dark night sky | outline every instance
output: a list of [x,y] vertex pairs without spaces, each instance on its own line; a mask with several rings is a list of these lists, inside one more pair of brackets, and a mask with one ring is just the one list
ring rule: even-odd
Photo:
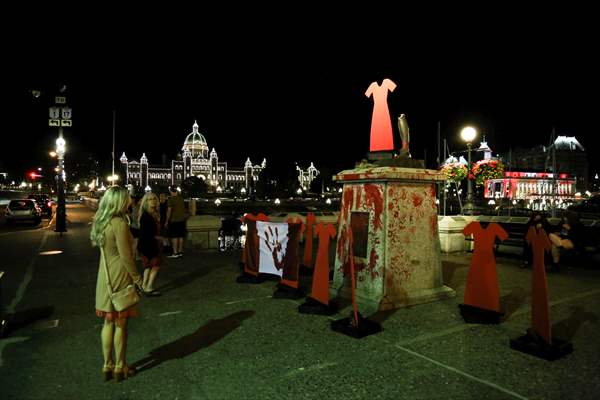
[[[112,131],[112,109],[116,110],[117,158],[124,150],[130,158],[139,158],[144,151],[152,164],[160,163],[163,152],[170,160],[179,150],[195,119],[211,148],[215,147],[221,159],[238,168],[249,155],[254,163],[264,158],[278,165],[296,161],[306,167],[311,160],[318,166],[336,170],[350,167],[368,151],[372,101],[363,95],[370,82],[390,78],[398,85],[395,91],[387,96],[393,121],[401,113],[406,113],[411,130],[413,157],[423,158],[426,150],[428,163],[431,168],[437,155],[436,133],[438,120],[452,150],[460,150],[459,128],[468,122],[480,128],[494,152],[548,143],[553,126],[560,135],[576,136],[590,154],[595,140],[599,85],[595,28],[581,20],[583,13],[544,19],[533,13],[491,23],[490,16],[438,25],[441,17],[427,25],[384,23],[378,28],[348,21],[339,27],[329,26],[328,21],[251,21],[206,27],[207,16],[172,28],[155,24],[156,20],[127,27],[121,19],[113,32],[108,25],[99,33],[83,24],[69,27],[69,36],[78,35],[78,43],[70,42],[64,56],[42,36],[30,35],[8,47],[8,72],[3,75],[5,123],[0,126],[4,146],[33,148],[24,161],[22,151],[2,152],[2,167],[17,174],[45,162],[56,133],[47,127],[48,96],[62,83],[67,83],[67,97],[73,109],[74,127],[66,133],[71,151],[94,153],[107,163],[110,158]],[[35,100],[27,90],[41,88],[43,95]],[[595,169],[600,165],[597,158],[589,157]]]

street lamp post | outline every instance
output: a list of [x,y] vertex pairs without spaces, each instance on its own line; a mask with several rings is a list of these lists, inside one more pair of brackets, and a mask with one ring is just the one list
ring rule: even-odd
[[55,232],[66,232],[66,216],[65,193],[65,182],[64,159],[66,145],[66,141],[63,137],[63,127],[72,127],[72,109],[66,105],[66,98],[63,93],[67,87],[63,85],[59,91],[58,95],[54,97],[54,105],[49,108],[49,127],[58,127],[59,136],[56,142],[56,155],[58,159],[57,174],[58,206],[57,205]]
[[[472,166],[471,149],[472,151],[472,142],[475,138],[478,132],[472,127],[468,126],[463,128],[460,134],[462,139],[467,143],[468,157],[467,167],[470,175],[470,173]],[[467,181],[467,196],[466,203],[463,207],[463,214],[473,215],[473,195],[472,182],[468,176]]]
[[66,148],[66,142],[62,135],[62,128],[59,128],[59,137],[56,141],[56,152],[58,159],[57,183],[58,197],[58,204],[56,214],[56,219],[55,232],[66,232],[66,214],[64,178],[64,156]]

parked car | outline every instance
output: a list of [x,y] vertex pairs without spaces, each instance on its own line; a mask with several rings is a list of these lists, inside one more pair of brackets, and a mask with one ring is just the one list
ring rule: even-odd
[[42,210],[34,199],[22,199],[20,200],[11,200],[5,211],[5,219],[7,224],[11,224],[18,221],[29,221],[36,225],[40,224],[42,217]]
[[576,214],[581,219],[600,219],[600,195],[594,196],[582,201],[572,205],[567,208],[568,211]]
[[48,195],[42,194],[31,194],[26,198],[35,200],[37,202],[41,209],[43,214],[49,217],[51,217],[52,213],[52,200]]

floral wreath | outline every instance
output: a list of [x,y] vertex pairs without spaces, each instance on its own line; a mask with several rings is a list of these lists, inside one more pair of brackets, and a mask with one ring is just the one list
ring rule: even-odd
[[462,163],[458,162],[450,162],[445,164],[441,167],[441,171],[446,177],[448,181],[459,182],[464,179],[467,175],[468,171],[466,166]]
[[485,159],[474,163],[469,175],[469,179],[474,179],[477,186],[481,186],[486,180],[493,179],[498,179],[503,177],[505,168],[503,163],[499,160],[493,159]]

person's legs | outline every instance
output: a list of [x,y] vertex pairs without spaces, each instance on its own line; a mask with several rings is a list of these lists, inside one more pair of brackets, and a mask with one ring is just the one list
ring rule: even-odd
[[115,329],[114,321],[110,321],[107,319],[105,319],[101,332],[102,352],[103,350],[104,366],[103,370],[110,370],[114,367],[113,352],[113,341]]
[[560,247],[553,244],[551,249],[552,259],[554,264],[558,264],[558,263],[560,259]]
[[179,237],[176,239],[177,245],[177,254],[182,254],[183,246],[183,237]]
[[151,275],[149,266],[144,265],[143,277],[143,281],[142,288],[144,291],[148,291],[150,276]]
[[156,278],[159,268],[158,266],[155,267],[149,268],[144,272],[149,271],[150,271],[148,275],[149,275],[148,282],[144,287],[144,291],[150,292],[154,291],[154,282]]
[[562,243],[562,247],[565,249],[570,250],[574,248],[574,246],[573,242],[569,239],[563,239],[561,243]]
[[117,318],[116,323],[114,338],[114,343],[116,358],[115,368],[114,372],[115,380],[119,381],[123,379],[127,378],[128,369],[126,362],[127,334],[127,318]]
[[177,238],[171,237],[170,240],[172,248],[172,254],[167,257],[172,257],[177,255]]
[[559,247],[562,245],[562,239],[557,234],[551,233],[548,236],[549,239],[552,245]]

